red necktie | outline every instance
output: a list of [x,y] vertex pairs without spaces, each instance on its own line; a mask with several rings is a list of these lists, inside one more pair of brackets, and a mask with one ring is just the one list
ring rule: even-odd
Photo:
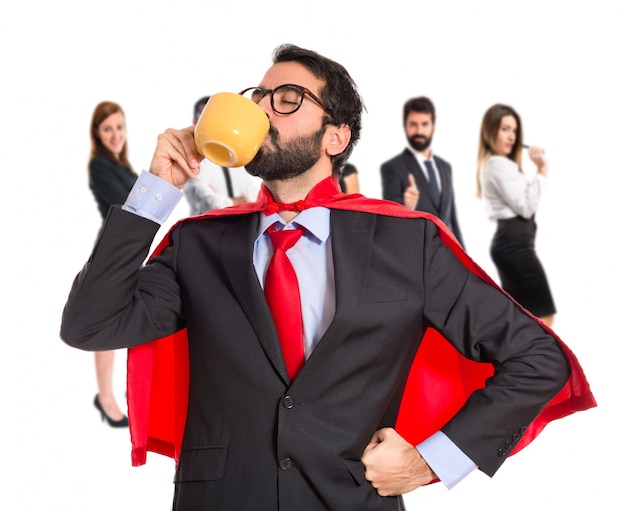
[[303,335],[302,316],[298,283],[294,269],[285,252],[294,245],[303,234],[303,228],[292,230],[277,230],[272,225],[268,230],[274,249],[274,254],[270,261],[265,280],[265,295],[273,317],[282,349],[289,377],[293,380],[304,363]]

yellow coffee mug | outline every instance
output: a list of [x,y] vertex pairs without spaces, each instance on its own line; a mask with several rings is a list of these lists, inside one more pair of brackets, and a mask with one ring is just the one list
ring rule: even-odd
[[229,92],[221,92],[211,96],[195,126],[194,138],[197,150],[207,158],[218,165],[228,167],[240,167],[246,165],[255,157],[269,130],[269,121],[267,115],[257,104],[241,95]]

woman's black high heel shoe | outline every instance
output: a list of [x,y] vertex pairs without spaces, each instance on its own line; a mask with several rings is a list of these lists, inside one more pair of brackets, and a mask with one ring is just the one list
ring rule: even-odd
[[128,419],[125,415],[121,420],[114,420],[109,417],[105,412],[101,405],[99,399],[99,397],[96,393],[94,400],[94,405],[96,409],[100,412],[102,420],[107,422],[109,426],[116,428],[128,427]]

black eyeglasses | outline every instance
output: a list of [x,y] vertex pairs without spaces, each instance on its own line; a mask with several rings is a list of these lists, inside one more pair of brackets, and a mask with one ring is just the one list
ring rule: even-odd
[[316,97],[308,88],[293,84],[283,84],[273,90],[256,87],[247,88],[239,93],[258,104],[268,94],[270,94],[270,101],[272,108],[276,113],[287,115],[295,112],[301,107],[305,94],[309,96],[325,110],[334,120],[334,115],[331,109],[325,106],[318,97]]

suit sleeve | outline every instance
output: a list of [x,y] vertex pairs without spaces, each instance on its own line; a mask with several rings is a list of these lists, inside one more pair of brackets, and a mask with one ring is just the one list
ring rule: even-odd
[[[156,223],[117,207],[112,207],[90,257],[73,282],[62,316],[60,336],[65,342],[74,347],[90,351],[117,349],[142,344],[178,331],[182,326],[180,293],[173,269],[166,264],[142,265],[151,247],[152,241],[160,226]],[[168,248],[170,254],[176,253]]]
[[393,201],[398,203],[404,205],[404,193],[405,189],[408,185],[408,177],[404,180],[400,178],[399,173],[395,167],[389,162],[388,162],[381,165],[382,195],[383,199]]
[[[452,208],[451,223],[451,230],[455,235],[461,246],[465,249],[465,246],[457,216],[455,203],[453,202]],[[454,202],[454,197],[453,200]]]
[[494,363],[495,375],[488,379],[486,387],[474,392],[464,405],[441,430],[487,474],[492,476],[517,444],[531,422],[561,389],[569,377],[569,365],[556,338],[545,330],[500,289],[485,282],[466,268],[441,241],[433,224],[426,229],[424,268],[425,296],[425,317],[428,323],[441,333],[458,351],[471,360]]
[[457,215],[455,195],[453,186],[451,186],[452,205],[451,208],[451,224],[450,228],[455,235],[461,246],[465,249],[465,246],[460,227]]

